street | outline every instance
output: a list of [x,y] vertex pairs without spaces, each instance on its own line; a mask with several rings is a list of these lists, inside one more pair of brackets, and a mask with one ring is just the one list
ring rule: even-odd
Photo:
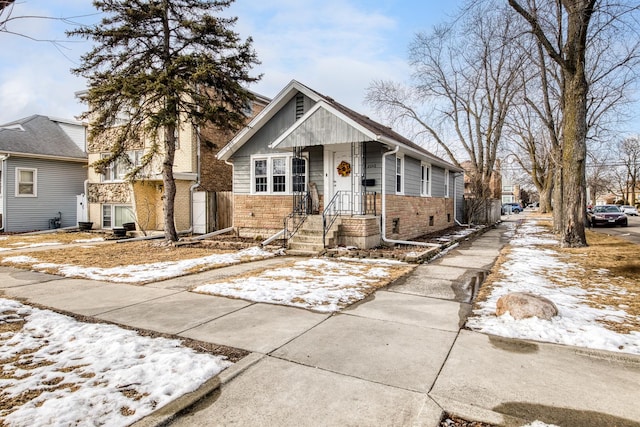
[[628,215],[628,227],[603,227],[601,226],[592,228],[593,231],[610,235],[619,237],[637,244],[640,244],[640,216],[632,216]]

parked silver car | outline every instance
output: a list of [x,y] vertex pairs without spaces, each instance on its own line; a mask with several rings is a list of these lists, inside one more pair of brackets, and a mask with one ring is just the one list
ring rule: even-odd
[[622,205],[620,208],[621,211],[628,215],[638,216],[638,211],[636,207],[635,206],[627,205]]

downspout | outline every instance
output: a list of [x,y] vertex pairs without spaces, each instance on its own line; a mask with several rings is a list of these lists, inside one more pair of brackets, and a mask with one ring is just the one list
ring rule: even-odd
[[458,176],[463,175],[460,173],[455,173],[453,179],[454,177],[453,194],[454,198],[453,196],[454,208],[453,206],[454,212],[454,222],[460,226],[469,226],[469,224],[463,224],[456,218],[457,210],[457,196],[456,192],[457,184],[457,180]]
[[[5,227],[6,219],[6,193],[7,195],[6,188],[6,182],[7,180],[5,175],[1,181],[2,188],[0,188],[0,194],[2,198],[2,211],[0,212],[2,215],[2,224],[0,228],[0,231],[4,231]],[[0,170],[0,172],[5,173],[6,171],[6,161],[10,156],[10,154],[6,154],[0,157],[0,161],[2,164]]]
[[400,147],[397,144],[394,149],[383,154],[382,165],[382,192],[381,221],[381,238],[383,242],[393,244],[400,244],[416,246],[435,247],[440,247],[440,245],[438,244],[423,242],[388,239],[386,236],[386,157],[398,153]]
[[83,221],[90,221],[89,213],[88,192],[88,184],[89,180],[85,179],[83,183],[84,194],[84,198],[83,202],[84,202],[85,215],[83,219]]
[[[229,162],[228,160],[224,160],[224,163],[232,167],[232,197],[234,196],[233,191],[234,170],[235,169],[234,166],[233,162]],[[231,219],[232,220],[231,227],[229,228],[233,228],[237,236],[239,231],[235,230],[234,218],[235,206],[235,202],[234,204],[234,212],[232,212]]]
[[191,203],[190,210],[190,228],[183,233],[192,233],[194,228],[194,211],[193,206],[194,190],[200,186],[201,180],[201,147],[200,126],[196,130],[196,174],[197,174],[195,183],[191,185],[189,190]]

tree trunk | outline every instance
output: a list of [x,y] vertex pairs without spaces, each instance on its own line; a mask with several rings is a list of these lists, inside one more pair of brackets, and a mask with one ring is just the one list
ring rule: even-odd
[[175,148],[176,142],[175,140],[176,128],[175,124],[171,124],[165,127],[164,143],[165,153],[162,168],[162,172],[164,188],[163,201],[164,227],[165,239],[169,241],[178,241],[178,234],[175,226],[174,217],[174,207],[176,192],[176,186],[173,174],[173,167],[175,155]]
[[564,214],[561,235],[561,247],[579,247],[586,246],[585,225],[585,212],[586,204],[585,200],[586,184],[585,176],[586,142],[586,93],[587,83],[582,72],[578,72],[573,75],[567,76],[566,85],[564,111],[563,143],[562,162],[562,190]]
[[553,179],[554,181],[552,195],[553,204],[552,208],[553,212],[553,228],[554,232],[560,234],[563,228],[563,213],[564,203],[563,196],[562,173],[562,166],[555,167]]
[[585,233],[586,185],[585,165],[586,161],[587,109],[587,101],[588,85],[585,72],[586,59],[587,29],[593,9],[594,0],[585,0],[574,2],[562,0],[568,14],[567,25],[567,40],[563,50],[565,61],[562,67],[563,83],[563,129],[562,170],[563,220],[560,243],[562,247],[582,247],[587,245]]
[[550,176],[548,180],[549,184],[546,184],[543,188],[538,189],[539,193],[539,213],[548,213],[552,211],[551,200],[552,193],[553,189],[553,185],[551,184],[553,181]]

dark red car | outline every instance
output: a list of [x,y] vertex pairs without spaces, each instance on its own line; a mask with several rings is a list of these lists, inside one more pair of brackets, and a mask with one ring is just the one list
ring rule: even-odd
[[609,225],[614,226],[619,225],[625,227],[628,225],[628,217],[615,205],[597,205],[587,212],[587,218],[588,224],[592,227],[600,225]]

